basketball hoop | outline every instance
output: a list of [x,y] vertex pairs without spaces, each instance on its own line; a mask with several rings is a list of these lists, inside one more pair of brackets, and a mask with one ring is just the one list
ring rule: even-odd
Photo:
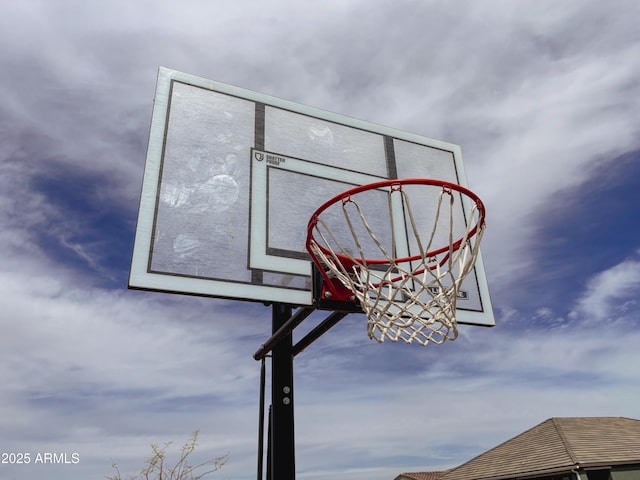
[[[464,278],[473,270],[485,226],[485,207],[476,194],[458,184],[432,179],[412,178],[377,182],[351,189],[330,199],[315,211],[308,224],[306,247],[324,280],[322,295],[333,300],[358,302],[368,318],[368,336],[380,342],[385,340],[437,344],[457,338],[456,306],[460,296],[465,297],[461,287]],[[389,231],[374,232],[368,219],[388,219]],[[371,195],[379,195],[386,192],[387,206],[371,201]],[[417,207],[412,208],[409,197],[413,198]]]

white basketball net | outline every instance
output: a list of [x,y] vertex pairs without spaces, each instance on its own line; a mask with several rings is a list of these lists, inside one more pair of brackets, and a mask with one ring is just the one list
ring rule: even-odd
[[[320,214],[317,218],[308,247],[331,278],[336,278],[353,293],[368,318],[368,336],[381,343],[386,338],[394,342],[401,340],[407,343],[417,342],[422,345],[433,343],[439,344],[457,338],[456,306],[463,278],[474,268],[484,230],[484,221],[476,204],[467,212],[465,232],[454,237],[454,211],[461,211],[460,201],[463,195],[441,186],[433,221],[433,227],[422,240],[407,193],[398,184],[389,189],[389,210],[395,192],[401,195],[407,221],[406,230],[420,254],[398,260],[394,254],[397,239],[392,224],[392,251],[388,251],[373,231],[355,197],[342,198],[342,210],[348,231],[351,237],[347,242],[342,234],[340,240]],[[357,230],[369,237],[379,253],[386,261],[382,264],[367,262]],[[443,225],[448,225],[448,246],[432,245],[436,237],[442,238]]]

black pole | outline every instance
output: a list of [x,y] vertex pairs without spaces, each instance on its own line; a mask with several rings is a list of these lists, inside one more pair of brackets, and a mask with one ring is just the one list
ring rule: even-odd
[[293,355],[294,357],[300,353],[331,328],[334,326],[349,313],[345,312],[340,312],[338,311],[333,313],[317,326],[296,344],[293,348]]
[[258,440],[258,449],[257,472],[257,480],[262,480],[263,478],[264,440],[265,402],[265,380],[266,376],[265,371],[265,358],[263,358],[261,362],[260,379],[260,394],[259,417]]
[[267,439],[268,437],[267,444],[267,461],[266,476],[266,480],[272,480],[272,467],[271,469],[272,461],[271,453],[272,451],[271,445],[272,435],[272,407],[270,404],[268,411],[268,426]]
[[[272,415],[270,453],[271,457],[271,480],[295,480],[294,412],[293,381],[293,350],[292,333],[290,329],[288,332],[279,337],[279,341],[271,348],[272,368]],[[272,331],[274,335],[291,319],[292,306],[274,302],[272,306]]]

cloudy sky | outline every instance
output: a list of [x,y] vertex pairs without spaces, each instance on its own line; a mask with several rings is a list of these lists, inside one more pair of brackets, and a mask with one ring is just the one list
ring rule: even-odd
[[[259,304],[126,290],[157,72],[163,66],[461,145],[470,185],[486,202],[489,222],[482,249],[498,326],[494,328],[462,327],[460,339],[442,346],[378,344],[367,339],[363,316],[349,316],[296,359],[296,460],[299,479],[392,479],[401,472],[451,468],[552,416],[640,416],[640,226],[638,219],[640,180],[640,3],[635,0],[556,0],[396,1],[330,0],[312,3],[295,1],[159,0],[2,0],[0,14],[0,452],[31,454],[30,465],[0,464],[0,479],[86,480],[112,474],[111,462],[132,473],[141,468],[151,442],[184,442],[195,429],[200,429],[199,459],[231,452],[229,463],[214,478],[239,479],[255,477],[258,418],[259,365],[251,355],[270,334],[271,309]],[[78,464],[35,464],[37,453],[78,453]]]

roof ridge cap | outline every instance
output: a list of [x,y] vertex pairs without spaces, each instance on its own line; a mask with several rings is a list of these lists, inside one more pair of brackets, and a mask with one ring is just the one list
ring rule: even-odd
[[[574,464],[578,465],[579,462],[564,433],[561,425],[560,418],[556,417],[552,417],[551,420],[556,430],[557,434],[558,434],[567,453],[571,459]],[[573,417],[576,418],[581,418],[579,417]]]

